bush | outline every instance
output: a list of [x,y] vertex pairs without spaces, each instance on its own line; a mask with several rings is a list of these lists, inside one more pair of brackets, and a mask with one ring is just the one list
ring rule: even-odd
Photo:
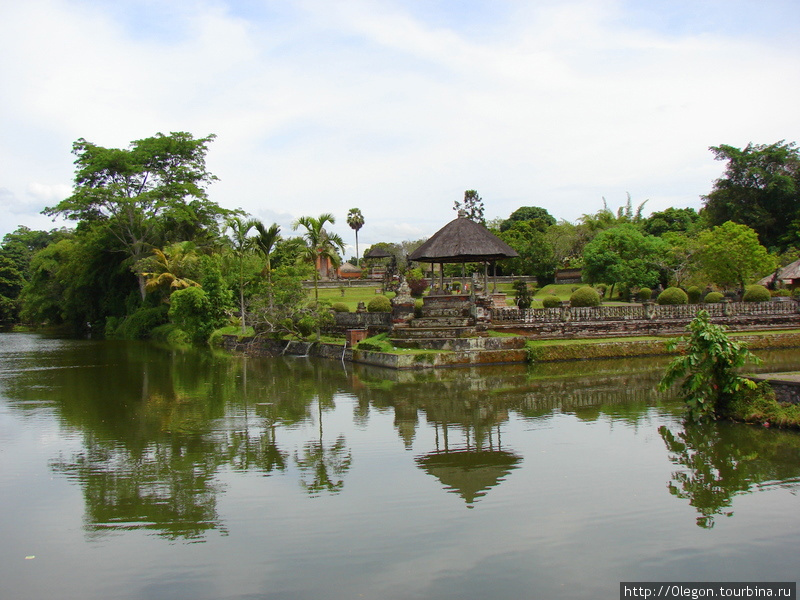
[[699,304],[702,297],[702,291],[699,287],[695,286],[690,286],[686,291],[688,298],[688,303],[693,304]]
[[206,342],[214,328],[214,317],[212,313],[212,305],[205,291],[198,287],[190,287],[173,292],[170,298],[169,319],[189,335],[193,342],[198,343]]
[[574,307],[588,307],[599,306],[601,302],[599,295],[595,289],[589,286],[585,287],[579,288],[572,293],[570,297],[570,305]]
[[794,288],[791,292],[792,299],[793,298],[800,298],[800,287],[796,288]]
[[704,302],[707,303],[719,303],[723,301],[725,297],[722,293],[714,291],[708,293],[705,297]]
[[378,295],[371,299],[368,304],[367,308],[368,312],[392,312],[392,307],[391,302],[388,297],[382,295]]
[[752,285],[747,287],[742,299],[743,302],[766,302],[771,300],[771,296],[769,290],[765,287],[761,285]]
[[532,294],[527,283],[521,280],[515,280],[512,285],[512,286],[515,291],[515,303],[519,308],[524,309],[530,308],[532,301]]
[[669,287],[660,293],[656,301],[659,305],[671,305],[688,304],[688,295],[682,289],[675,287]]
[[605,284],[596,284],[595,288],[602,299],[605,295],[607,290],[607,285]]
[[153,308],[141,308],[127,317],[120,325],[117,330],[117,334],[124,339],[144,339],[149,337],[152,330],[158,326],[166,323],[168,319],[167,314],[168,306],[163,304]]
[[561,306],[561,300],[557,296],[553,295],[547,295],[542,299],[542,303],[544,308],[555,308]]
[[758,365],[761,361],[740,344],[727,336],[725,328],[711,323],[709,314],[702,309],[687,327],[690,335],[668,342],[669,350],[675,350],[681,342],[685,344],[682,354],[669,364],[659,385],[660,391],[666,391],[674,384],[680,381],[679,394],[686,404],[690,418],[697,420],[725,416],[738,392],[747,388],[754,389],[757,384],[738,375],[738,370],[750,360]]
[[651,300],[652,296],[652,290],[647,287],[641,287],[637,293],[637,297],[639,301],[644,302]]
[[334,312],[339,313],[345,313],[350,312],[349,307],[345,304],[341,302],[336,302],[331,305],[331,308]]

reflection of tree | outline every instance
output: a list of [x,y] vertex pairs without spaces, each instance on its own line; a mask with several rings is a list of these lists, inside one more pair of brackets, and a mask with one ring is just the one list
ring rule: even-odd
[[181,442],[151,445],[142,453],[135,453],[114,445],[87,441],[87,448],[70,459],[51,462],[51,468],[79,481],[83,489],[87,512],[85,521],[88,532],[98,534],[117,529],[151,529],[170,539],[200,539],[207,530],[221,528],[216,508],[216,496],[219,491],[213,480],[217,465],[207,459],[212,453],[205,443],[198,439],[188,439]]
[[352,455],[346,444],[345,435],[340,435],[332,445],[324,443],[323,428],[323,405],[330,408],[334,407],[332,395],[318,397],[318,407],[319,439],[310,441],[305,444],[301,453],[295,453],[295,460],[303,475],[301,477],[301,485],[309,495],[316,497],[325,492],[336,494],[342,490],[344,483],[342,476],[349,470],[352,460]]
[[685,423],[683,431],[676,434],[662,425],[659,431],[670,453],[672,462],[684,469],[673,473],[668,488],[671,494],[686,500],[698,511],[697,525],[704,528],[712,528],[717,515],[733,516],[732,506],[733,496],[776,486],[796,489],[800,481],[800,436],[790,432],[764,430],[749,426],[721,423]]

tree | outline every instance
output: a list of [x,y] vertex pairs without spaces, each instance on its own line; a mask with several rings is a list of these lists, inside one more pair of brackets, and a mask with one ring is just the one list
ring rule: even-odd
[[748,361],[761,362],[758,358],[751,354],[745,347],[729,338],[725,332],[725,328],[711,323],[709,314],[705,311],[700,311],[687,327],[690,335],[683,338],[672,340],[668,343],[669,349],[675,350],[681,342],[685,344],[680,356],[672,360],[658,386],[663,392],[681,379],[680,394],[687,406],[690,418],[697,420],[724,415],[736,393],[746,387],[755,389],[755,383],[738,375],[738,369]]
[[700,233],[698,258],[702,269],[711,281],[723,287],[738,285],[743,292],[747,282],[765,275],[774,269],[775,259],[759,242],[758,236],[754,230],[744,225],[729,221],[721,225]]
[[266,275],[268,286],[268,293],[272,303],[271,274],[272,269],[271,264],[272,253],[278,243],[281,239],[280,232],[280,228],[277,224],[273,223],[269,228],[265,228],[264,224],[257,220],[255,227],[258,233],[254,240],[256,249],[265,259],[265,267],[262,273]]
[[145,278],[145,289],[149,292],[161,291],[164,295],[163,302],[170,304],[170,297],[173,292],[190,287],[199,287],[199,283],[191,278],[199,276],[199,259],[193,242],[186,241],[173,244],[162,250],[157,248],[153,249],[152,255],[136,262],[135,272]]
[[18,301],[18,297],[24,285],[24,279],[21,272],[17,269],[12,261],[7,257],[0,255],[0,323],[12,323],[17,320],[19,311]]
[[358,250],[358,233],[364,224],[365,220],[359,208],[353,208],[348,212],[347,223],[355,232],[356,248],[356,266],[358,266],[359,253]]
[[795,144],[782,141],[773,144],[765,145],[748,144],[743,150],[726,144],[710,148],[717,160],[728,161],[723,176],[715,181],[712,191],[705,197],[702,212],[710,225],[717,226],[729,221],[749,226],[757,232],[761,244],[769,248],[777,248],[781,250],[800,241],[800,154]]
[[458,201],[454,201],[454,210],[460,213],[463,209],[465,217],[481,225],[485,225],[484,210],[484,206],[483,201],[476,190],[465,190],[463,203]]
[[245,284],[244,267],[245,255],[250,252],[254,245],[254,239],[248,236],[249,231],[257,225],[258,221],[254,219],[244,219],[238,215],[229,219],[226,223],[226,229],[231,231],[229,239],[231,243],[234,255],[236,257],[238,269],[238,285],[240,308],[241,334],[245,336],[246,330],[246,311],[244,293]]
[[501,222],[499,228],[501,232],[506,231],[511,228],[514,224],[519,222],[534,221],[536,227],[544,231],[550,226],[555,225],[557,221],[546,209],[535,206],[523,206],[512,212],[508,219]]
[[604,283],[612,285],[618,283],[627,289],[634,287],[652,287],[657,283],[659,273],[657,259],[664,246],[663,242],[658,238],[646,236],[635,226],[629,223],[625,223],[599,233],[584,249],[583,279],[590,283]]
[[328,262],[336,267],[340,264],[339,251],[344,252],[344,242],[340,236],[326,231],[325,224],[335,224],[335,218],[329,213],[325,213],[317,217],[302,216],[293,225],[293,229],[305,228],[302,237],[306,245],[301,251],[301,255],[304,260],[312,265],[315,291],[315,301],[319,299],[318,290],[319,272],[323,267],[327,269]]
[[[73,144],[73,153],[77,158],[73,194],[53,207],[46,208],[43,213],[51,216],[58,215],[80,222],[85,227],[100,225],[108,228],[121,245],[131,264],[147,255],[154,248],[185,239],[186,233],[217,229],[219,220],[230,213],[207,199],[205,187],[216,179],[205,167],[206,147],[216,136],[194,139],[190,133],[174,132],[167,136],[159,133],[152,137],[131,142],[129,149],[104,148],[81,138]],[[144,279],[140,277],[140,292],[143,299],[145,294]]]
[[698,215],[694,208],[676,208],[670,207],[663,211],[655,212],[645,219],[642,224],[642,228],[647,234],[659,237],[668,232],[673,232],[684,233],[690,231],[698,220]]
[[518,252],[519,256],[504,261],[503,272],[511,272],[515,274],[535,276],[541,280],[552,281],[557,264],[552,246],[546,235],[538,226],[537,221],[517,221],[508,230],[499,232],[498,237]]

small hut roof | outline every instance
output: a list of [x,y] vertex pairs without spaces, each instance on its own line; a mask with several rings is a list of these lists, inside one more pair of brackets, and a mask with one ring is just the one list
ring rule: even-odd
[[364,255],[364,258],[376,259],[383,258],[387,258],[393,256],[389,252],[380,247],[373,247],[369,252]]
[[[778,270],[776,279],[780,281],[789,281],[797,279],[800,279],[800,259],[795,261]],[[758,283],[766,286],[773,280],[774,274],[770,274],[761,279]]]
[[483,226],[464,217],[458,217],[443,227],[409,256],[411,261],[451,263],[492,261],[507,258],[517,257],[518,253]]
[[344,262],[341,266],[339,270],[342,272],[351,272],[349,273],[361,272],[362,270],[361,268],[356,266],[349,262]]

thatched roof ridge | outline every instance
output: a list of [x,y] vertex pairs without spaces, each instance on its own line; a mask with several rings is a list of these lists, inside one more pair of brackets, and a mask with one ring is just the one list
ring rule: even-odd
[[773,279],[774,276],[777,281],[789,282],[792,280],[800,279],[800,259],[799,259],[779,269],[776,278],[774,273],[766,276],[759,280],[758,283],[767,286]]
[[507,258],[517,257],[518,253],[483,226],[463,217],[458,217],[443,227],[409,256],[409,260],[424,262],[441,262],[446,263],[491,261]]
[[369,252],[365,254],[363,258],[375,259],[386,258],[393,256],[389,252],[384,249],[380,247],[372,247]]

